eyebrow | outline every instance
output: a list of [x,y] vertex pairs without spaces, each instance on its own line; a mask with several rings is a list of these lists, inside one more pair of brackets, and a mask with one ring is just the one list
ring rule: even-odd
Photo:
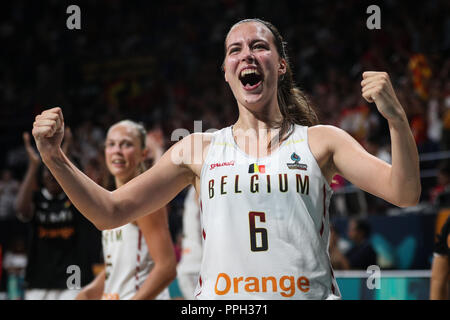
[[[258,42],[264,42],[265,44],[269,44],[269,42],[263,39],[253,39],[255,40],[251,40],[250,45],[250,46],[253,45]],[[234,42],[227,46],[227,51],[228,51],[230,47],[234,46],[238,46],[241,45],[241,42]]]
[[233,43],[232,43],[226,47],[227,51],[228,51],[230,47],[242,44],[239,42],[235,42]]

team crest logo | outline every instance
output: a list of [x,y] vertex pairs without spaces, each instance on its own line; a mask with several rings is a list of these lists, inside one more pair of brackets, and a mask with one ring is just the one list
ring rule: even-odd
[[251,164],[250,166],[249,164],[249,169],[248,173],[265,173],[265,165],[263,165]]
[[308,165],[299,163],[301,159],[299,155],[298,155],[294,152],[291,156],[291,160],[295,162],[291,163],[287,163],[288,168],[291,169],[307,170],[307,166]]

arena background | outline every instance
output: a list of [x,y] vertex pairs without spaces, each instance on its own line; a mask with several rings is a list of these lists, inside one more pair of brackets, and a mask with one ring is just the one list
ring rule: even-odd
[[[227,126],[237,120],[237,107],[220,69],[224,54],[224,38],[229,27],[242,18],[257,17],[270,21],[279,28],[289,45],[289,54],[297,84],[307,93],[316,107],[321,123],[339,126],[349,132],[372,153],[383,158],[389,158],[389,134],[386,121],[377,113],[375,105],[364,102],[360,92],[361,73],[366,70],[387,71],[410,122],[421,158],[422,195],[419,206],[406,209],[396,208],[357,189],[342,179],[333,186],[335,193],[331,206],[331,218],[344,242],[349,217],[367,217],[372,229],[372,242],[377,252],[381,270],[392,272],[383,279],[382,290],[368,290],[366,284],[367,272],[336,272],[343,296],[348,299],[428,299],[429,275],[435,234],[447,216],[448,197],[441,192],[446,189],[437,177],[450,158],[450,2],[443,0],[424,1],[420,3],[404,1],[243,1],[231,0],[209,1],[32,1],[16,0],[2,3],[0,13],[0,140],[2,151],[0,158],[2,173],[0,184],[0,242],[3,253],[10,251],[20,255],[24,253],[28,228],[16,219],[13,206],[14,188],[23,176],[28,164],[21,133],[31,130],[34,117],[44,109],[55,106],[62,107],[66,123],[73,132],[73,153],[82,170],[102,170],[102,140],[108,125],[125,118],[142,121],[148,129],[162,131],[166,150],[172,143],[170,136],[177,127],[194,132],[194,120],[202,120],[202,130]],[[170,203],[170,229],[178,252],[182,219],[183,192]],[[22,293],[10,289],[20,282],[20,273],[13,275],[3,268],[0,286],[2,300],[20,298]],[[81,30],[68,30],[66,8],[73,3],[81,8]],[[366,7],[377,4],[381,11],[381,29],[368,29]],[[175,284],[171,292],[178,295]]]

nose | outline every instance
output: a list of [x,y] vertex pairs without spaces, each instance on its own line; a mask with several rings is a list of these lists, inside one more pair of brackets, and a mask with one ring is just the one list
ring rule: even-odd
[[242,61],[244,61],[250,63],[254,62],[255,61],[255,57],[253,53],[249,47],[244,47],[246,48],[242,50]]
[[110,146],[107,148],[109,153],[115,154],[117,153],[121,153],[122,151],[122,149],[120,145],[119,144],[115,144],[111,146]]

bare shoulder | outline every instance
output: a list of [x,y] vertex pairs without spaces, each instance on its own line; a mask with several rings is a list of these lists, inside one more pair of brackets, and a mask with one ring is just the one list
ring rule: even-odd
[[336,171],[333,161],[333,155],[336,147],[342,145],[343,143],[350,135],[343,130],[335,126],[329,125],[318,125],[314,126],[308,127],[308,141],[309,147],[318,164],[327,180],[331,181],[332,178]]
[[190,134],[181,140],[183,147],[187,149],[187,150],[191,150],[191,156],[197,159],[203,159],[207,152],[214,135],[214,133],[208,132],[198,132]]
[[308,137],[310,148],[330,149],[336,141],[340,136],[345,135],[345,131],[337,127],[330,125],[316,125],[308,128]]
[[208,132],[196,132],[198,133],[193,133],[185,137],[181,140],[171,147],[171,157],[174,162],[180,165],[184,166],[188,168],[199,178],[201,170],[205,159],[211,142],[214,135],[214,133]]
[[308,128],[308,134],[310,138],[315,138],[317,137],[322,138],[331,135],[343,135],[347,134],[344,130],[332,125],[316,125]]
[[331,150],[336,147],[351,141],[354,140],[349,133],[342,129],[332,125],[316,125],[308,128],[308,136],[310,141],[310,145],[318,145],[324,147]]

